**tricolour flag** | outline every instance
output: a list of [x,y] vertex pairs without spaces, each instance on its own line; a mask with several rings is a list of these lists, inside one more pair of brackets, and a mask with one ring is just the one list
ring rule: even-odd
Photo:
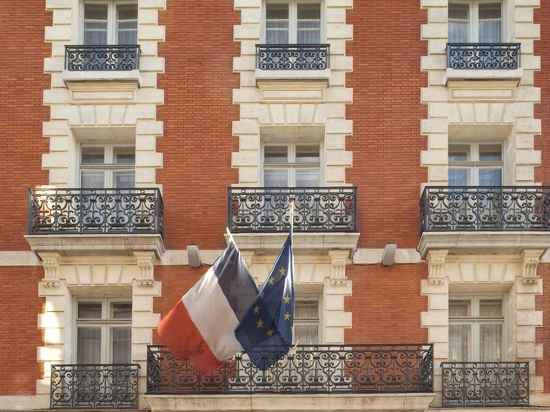
[[243,349],[235,335],[235,330],[254,302],[258,294],[258,290],[234,241],[231,239],[227,248],[214,264],[161,321],[158,330],[160,343],[166,346],[177,359],[189,359],[193,366],[205,374],[211,373],[220,366],[223,361],[228,360]]
[[262,287],[257,298],[240,323],[235,333],[238,340],[252,361],[259,369],[264,370],[269,368],[281,357],[288,352],[293,343],[292,332],[294,312],[294,299],[293,276],[294,264],[292,246],[292,236],[289,235],[269,277]]

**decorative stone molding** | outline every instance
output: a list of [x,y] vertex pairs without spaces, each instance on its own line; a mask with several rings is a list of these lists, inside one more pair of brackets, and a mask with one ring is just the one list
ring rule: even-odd
[[60,255],[57,253],[41,253],[39,258],[41,258],[45,276],[44,276],[46,280],[51,279],[57,279],[60,261]]
[[544,254],[545,250],[524,250],[522,253],[522,265],[523,269],[522,273],[523,281],[528,283],[532,283],[531,280],[536,280],[537,276],[537,271],[538,265],[543,254]]
[[429,252],[427,257],[429,278],[440,278],[444,277],[445,262],[448,255],[448,250],[437,250]]

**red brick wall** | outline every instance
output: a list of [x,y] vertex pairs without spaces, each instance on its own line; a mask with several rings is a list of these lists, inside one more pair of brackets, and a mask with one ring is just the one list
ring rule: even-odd
[[550,351],[550,264],[539,265],[539,275],[543,280],[543,288],[544,292],[542,296],[537,296],[537,310],[543,311],[543,320],[545,327],[537,329],[536,338],[538,343],[542,343],[543,347],[544,359],[536,362],[537,375],[544,376],[545,392],[550,392],[550,358],[548,354]]
[[420,295],[421,279],[426,278],[427,268],[425,264],[412,264],[386,267],[376,265],[352,266],[348,268],[348,277],[353,283],[353,296],[346,300],[345,311],[352,311],[353,328],[345,331],[345,342],[351,344],[400,344],[427,343],[427,330],[420,326],[420,312],[427,310],[427,298]]
[[181,249],[190,244],[197,244],[204,249],[216,249],[224,246],[223,236],[226,225],[227,187],[238,181],[236,171],[231,169],[231,153],[236,150],[236,140],[232,136],[232,121],[239,118],[238,106],[232,105],[232,88],[239,88],[239,76],[232,73],[233,57],[239,55],[239,45],[233,42],[233,25],[239,23],[239,16],[233,9],[233,1],[168,0],[167,11],[161,14],[161,24],[166,25],[166,42],[160,46],[160,55],[166,58],[166,74],[160,76],[159,87],[165,90],[165,105],[159,109],[158,117],[165,124],[165,136],[159,141],[158,148],[164,155],[164,169],[158,172],[158,182],[164,185],[166,239],[168,248]]
[[541,7],[535,10],[535,23],[540,24],[541,34],[541,40],[535,42],[535,54],[541,57],[542,70],[535,74],[535,86],[541,88],[541,103],[535,106],[535,119],[541,119],[543,135],[535,139],[537,150],[542,150],[542,165],[536,170],[536,181],[542,182],[546,185],[550,185],[550,141],[547,137],[550,132],[550,3],[541,1]]
[[0,199],[0,208],[3,212],[0,217],[0,251],[28,249],[24,236],[26,228],[26,188],[47,183],[47,173],[41,170],[41,154],[48,151],[48,142],[42,135],[42,121],[48,119],[48,110],[42,106],[42,90],[49,87],[49,76],[43,74],[44,57],[50,55],[49,46],[44,45],[44,27],[51,24],[49,13],[45,12],[45,0],[27,0],[0,13],[0,38],[9,39],[3,42],[0,75],[0,125],[2,132],[2,150],[0,156],[0,186],[3,190]]
[[40,375],[36,356],[38,347],[42,344],[41,332],[37,328],[38,315],[42,310],[42,300],[38,296],[38,282],[43,276],[41,267],[0,267],[0,308],[0,360],[4,373],[0,373],[0,395],[20,395],[35,394],[36,381]]
[[348,142],[348,149],[353,151],[354,163],[347,180],[358,186],[359,196],[358,206],[361,232],[360,247],[382,247],[390,240],[396,241],[401,248],[415,248],[418,242],[419,212],[419,193],[421,183],[426,181],[426,170],[420,166],[421,151],[426,147],[426,137],[420,135],[420,120],[426,117],[426,108],[420,102],[420,88],[426,86],[426,75],[420,72],[420,58],[427,53],[427,43],[420,40],[421,25],[427,21],[426,12],[420,9],[420,1],[387,0],[383,1],[355,1],[353,10],[349,14],[349,23],[354,25],[354,39],[347,51],[354,59],[354,72],[348,76],[348,86],[354,88],[354,101],[348,110],[348,117],[354,121],[354,133]]

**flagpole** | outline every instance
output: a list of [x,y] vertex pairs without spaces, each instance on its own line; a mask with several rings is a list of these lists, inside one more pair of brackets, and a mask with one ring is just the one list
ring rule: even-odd
[[229,242],[231,242],[236,245],[235,239],[234,238],[228,227],[226,227],[226,235],[228,236]]
[[294,227],[294,200],[291,200],[290,205],[290,219],[289,217],[290,223],[290,233],[291,241],[293,241]]

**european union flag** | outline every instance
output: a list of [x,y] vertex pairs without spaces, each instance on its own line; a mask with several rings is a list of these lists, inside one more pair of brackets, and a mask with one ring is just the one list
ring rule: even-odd
[[289,235],[267,281],[263,285],[255,302],[241,321],[235,332],[237,339],[254,364],[261,370],[266,370],[288,351],[292,345],[292,331],[294,312],[294,299],[293,276],[294,265],[291,236]]

